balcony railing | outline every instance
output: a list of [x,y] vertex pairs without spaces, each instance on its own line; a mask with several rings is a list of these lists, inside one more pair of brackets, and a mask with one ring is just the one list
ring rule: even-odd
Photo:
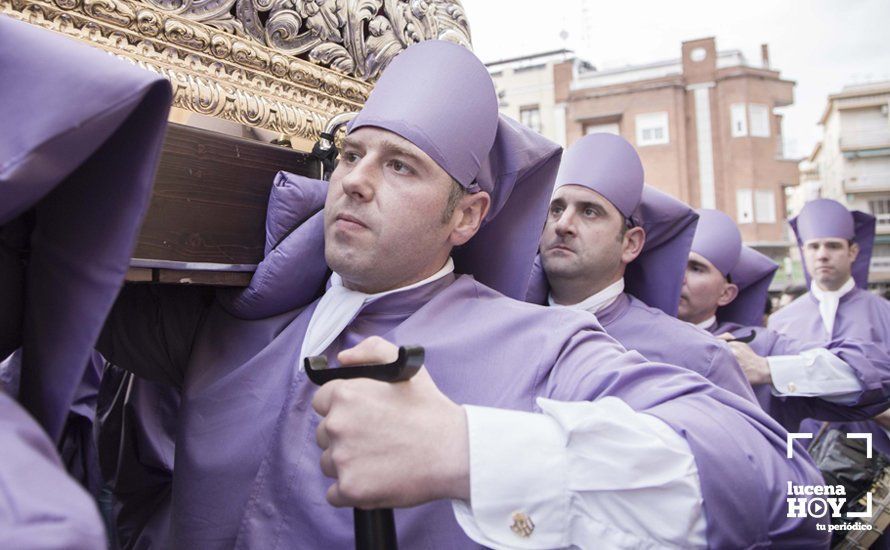
[[879,256],[877,257],[873,257],[871,261],[870,268],[871,271],[890,271],[890,256]]
[[890,128],[876,130],[843,132],[840,138],[840,146],[842,150],[872,149],[873,148],[890,147]]
[[880,234],[890,234],[890,213],[885,213],[883,214],[875,214],[876,220],[876,232]]
[[873,173],[858,175],[849,175],[843,179],[844,190],[848,193],[871,191],[879,191],[890,190],[890,171],[883,173]]

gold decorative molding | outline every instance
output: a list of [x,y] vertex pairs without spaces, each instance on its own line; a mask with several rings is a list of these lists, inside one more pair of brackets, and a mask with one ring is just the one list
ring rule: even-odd
[[312,141],[316,140],[326,121],[338,113],[359,110],[381,70],[399,52],[412,43],[435,37],[469,45],[469,28],[458,0],[30,0],[0,0],[0,13],[77,38],[167,77],[174,87],[174,107]]

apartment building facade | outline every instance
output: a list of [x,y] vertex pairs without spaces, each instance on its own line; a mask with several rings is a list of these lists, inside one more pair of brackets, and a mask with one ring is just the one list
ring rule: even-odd
[[486,64],[494,82],[498,95],[500,112],[517,120],[555,142],[565,146],[565,114],[555,105],[554,65],[575,59],[573,53],[566,48],[542,53],[490,62]]
[[836,199],[851,208],[871,213],[877,217],[877,231],[870,272],[870,283],[882,288],[890,287],[890,82],[845,86],[840,93],[830,95],[820,121],[823,131],[823,137],[807,160],[800,165],[801,180],[805,182],[797,202],[818,197]]

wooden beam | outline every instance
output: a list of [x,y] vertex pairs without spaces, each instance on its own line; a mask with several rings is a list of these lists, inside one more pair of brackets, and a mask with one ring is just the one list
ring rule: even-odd
[[[170,123],[165,141],[149,209],[142,226],[133,257],[140,260],[139,266],[152,268],[152,261],[224,264],[257,264],[263,257],[266,207],[274,176],[281,170],[311,177],[318,177],[318,166],[309,154],[286,147],[262,143],[177,124]],[[218,271],[191,271],[185,276],[181,270],[154,269],[152,280],[159,282],[182,282],[186,279],[201,284],[221,284],[226,281],[239,285],[249,281],[250,274],[209,275]],[[145,273],[134,271],[132,280],[144,280]]]

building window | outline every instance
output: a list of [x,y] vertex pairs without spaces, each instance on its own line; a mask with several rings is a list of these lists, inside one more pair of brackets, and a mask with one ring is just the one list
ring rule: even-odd
[[520,107],[520,122],[524,125],[533,130],[540,133],[542,129],[540,110],[538,105]]
[[513,69],[514,74],[533,71],[541,70],[546,68],[546,62],[541,64],[537,64],[520,67],[517,67]]
[[775,196],[773,191],[767,190],[757,190],[755,193],[755,219],[757,223],[775,223],[776,219]]
[[870,212],[877,218],[876,221],[878,225],[890,225],[890,198],[881,198],[868,201]]
[[746,111],[746,104],[742,103],[731,104],[731,127],[732,137],[742,137],[747,136],[748,133]]
[[665,144],[669,144],[669,137],[668,112],[657,112],[637,115],[635,119],[636,129],[636,141],[638,146],[644,146]]
[[596,124],[588,124],[584,126],[584,134],[587,135],[597,133],[607,133],[616,135],[620,135],[619,125],[616,121],[612,123]]
[[753,223],[754,219],[754,213],[753,194],[751,189],[738,189],[736,192],[737,218],[737,222],[740,224],[744,224]]
[[749,104],[750,131],[751,137],[770,137],[770,130],[769,109],[767,105],[759,104]]

